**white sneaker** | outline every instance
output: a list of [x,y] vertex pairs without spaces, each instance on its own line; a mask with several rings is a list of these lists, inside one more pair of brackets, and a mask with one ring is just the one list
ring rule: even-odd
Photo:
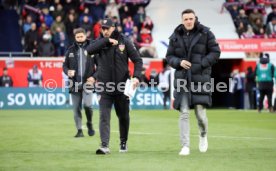
[[199,136],[199,151],[203,153],[205,153],[207,151],[208,147],[208,143],[207,136],[202,137],[200,136]]
[[179,155],[181,155],[186,156],[190,154],[190,150],[189,147],[185,146],[184,145],[179,153]]
[[107,147],[100,147],[96,152],[96,154],[100,155],[109,154],[110,154],[110,149]]

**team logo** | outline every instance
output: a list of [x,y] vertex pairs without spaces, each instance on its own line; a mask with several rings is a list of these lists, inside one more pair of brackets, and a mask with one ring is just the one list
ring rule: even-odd
[[73,53],[69,53],[69,57],[74,57],[74,54]]
[[106,24],[107,22],[107,20],[103,20],[103,23]]
[[125,45],[124,44],[120,44],[119,47],[120,52],[123,53],[124,49],[125,49]]
[[88,53],[87,54],[87,50],[86,51],[85,49],[84,54],[86,57]]

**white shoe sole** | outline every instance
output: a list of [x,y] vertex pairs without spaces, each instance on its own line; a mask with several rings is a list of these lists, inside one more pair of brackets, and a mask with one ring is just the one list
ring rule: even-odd
[[183,154],[179,153],[180,156],[187,156],[191,154],[189,153],[187,153]]
[[[190,155],[190,149],[188,148],[184,149],[186,150],[181,149],[181,151],[179,153],[180,156],[186,156]],[[183,153],[183,151],[184,151],[184,152]]]
[[120,153],[127,153],[129,151],[127,150],[119,150]]
[[206,150],[198,150],[202,153],[206,153],[208,151]]

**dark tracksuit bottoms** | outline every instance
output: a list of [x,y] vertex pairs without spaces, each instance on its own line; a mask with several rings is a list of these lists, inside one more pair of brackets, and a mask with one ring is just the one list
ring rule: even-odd
[[91,92],[79,91],[81,92],[77,92],[71,93],[71,99],[72,97],[74,116],[75,124],[77,129],[80,130],[82,129],[82,113],[81,115],[82,103],[83,103],[84,108],[86,116],[87,122],[86,124],[88,129],[93,129],[92,122],[92,117],[93,113],[92,106],[92,97],[93,93]]
[[100,101],[99,99],[100,117],[100,125],[99,125],[101,141],[103,147],[107,147],[109,146],[110,134],[110,125],[111,113],[112,105],[114,104],[115,109],[117,117],[118,117],[119,121],[120,138],[121,142],[126,142],[128,139],[129,125],[130,121],[129,112],[129,104],[130,102],[128,97],[123,94],[112,95],[106,94],[101,94]]
[[[86,116],[87,120],[87,124],[86,124],[88,129],[93,129],[92,122],[92,117],[93,113],[92,108],[92,91],[88,90],[85,90],[81,87],[79,87],[79,90],[75,92],[71,93],[72,100],[73,104],[74,117],[75,123],[77,129],[80,130],[82,129],[82,116],[81,111],[82,107],[82,103],[83,101]],[[84,54],[84,50],[81,46],[78,50],[78,69],[77,82],[80,83],[79,85],[83,86],[82,82],[83,83],[87,82],[85,81],[87,80],[83,80],[83,77],[85,73],[87,59],[86,61],[87,56]]]

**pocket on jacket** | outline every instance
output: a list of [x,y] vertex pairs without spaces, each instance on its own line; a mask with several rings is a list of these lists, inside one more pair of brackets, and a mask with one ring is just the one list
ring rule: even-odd
[[204,69],[203,68],[202,74],[204,74],[211,75],[211,68],[209,67]]
[[211,84],[212,83],[206,82],[205,83],[201,83],[197,84],[198,83],[193,84],[193,87],[191,87],[192,94],[208,95],[211,95],[213,90],[211,89],[213,88]]
[[184,70],[176,70],[175,73],[175,79],[186,79],[187,77],[187,71],[183,69]]

